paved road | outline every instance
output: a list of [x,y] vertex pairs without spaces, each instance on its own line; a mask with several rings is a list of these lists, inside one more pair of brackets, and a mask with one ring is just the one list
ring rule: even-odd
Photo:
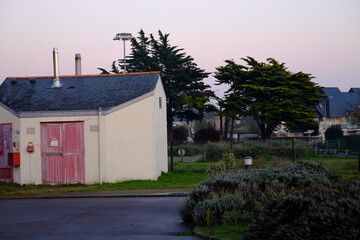
[[152,239],[161,240],[165,239],[192,240],[199,239],[193,236],[172,236],[168,233],[178,233],[191,229],[189,225],[184,224],[178,214],[177,209],[184,198],[172,197],[150,197],[146,198],[107,198],[41,199],[0,200],[0,239],[24,239],[28,240],[37,239],[74,239],[79,240],[83,239],[92,240],[113,239],[148,240]]
[[[186,162],[195,162],[201,159],[202,157],[202,155],[198,155],[196,156],[192,156],[188,157],[190,156],[183,157],[183,161]],[[175,156],[173,157],[174,161],[174,162],[178,162],[181,161],[181,157],[177,156]],[[169,162],[171,159],[171,157],[168,157]]]

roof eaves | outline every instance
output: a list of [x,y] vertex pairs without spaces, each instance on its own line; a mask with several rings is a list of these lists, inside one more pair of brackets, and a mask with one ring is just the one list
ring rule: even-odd
[[15,111],[7,106],[1,102],[0,103],[0,107],[4,108],[6,110],[12,114],[17,117],[19,117],[19,114]]
[[18,114],[20,118],[27,118],[46,117],[67,117],[80,116],[78,117],[87,116],[97,116],[99,111],[97,110],[90,110],[88,111],[80,110],[78,111],[48,111],[28,112],[22,112]]

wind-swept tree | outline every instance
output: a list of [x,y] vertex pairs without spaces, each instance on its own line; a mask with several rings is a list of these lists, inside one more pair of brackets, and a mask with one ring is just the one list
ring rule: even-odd
[[[157,40],[152,33],[147,37],[142,29],[137,38],[132,39],[131,46],[132,46],[127,68],[128,72],[136,72],[161,71],[161,77],[168,100],[167,105],[167,118],[168,140],[171,141],[172,137],[172,129],[174,116],[185,121],[202,120],[205,109],[205,104],[213,93],[210,89],[210,86],[205,84],[202,80],[210,74],[198,67],[193,58],[185,53],[184,49],[171,45],[169,41],[169,34],[164,34],[159,30]],[[122,70],[124,68],[120,60],[119,66]],[[104,69],[100,69],[104,73]]]
[[284,63],[280,63],[272,58],[267,59],[267,63],[258,62],[254,58],[248,57],[243,59],[247,66],[237,64],[232,60],[226,60],[226,65],[217,68],[215,75],[217,79],[217,84],[225,84],[229,85],[228,95],[235,94],[237,97],[236,101],[241,105],[243,110],[241,113],[247,116],[253,116],[259,126],[261,133],[261,137],[264,139],[270,138],[271,134],[278,125],[283,124],[290,128],[295,128],[296,126],[311,122],[316,116],[314,107],[321,102],[321,95],[318,93],[320,88],[317,84],[311,81],[313,77],[309,74],[300,72],[294,73],[287,70]]
[[[230,133],[230,139],[232,142],[233,136],[234,124],[235,120],[240,120],[242,115],[243,117],[245,114],[245,106],[243,100],[242,102],[242,97],[234,93],[230,93],[226,95],[225,95],[224,99],[218,99],[219,110],[220,108],[221,110],[222,111],[218,114],[220,118],[225,117],[225,125],[224,129],[220,128],[220,129],[225,131],[220,131],[220,133],[224,136],[221,136],[221,140],[228,140],[228,136],[227,138],[228,133]],[[220,124],[222,124],[222,120],[220,120]],[[229,129],[229,122],[230,124],[230,132]]]

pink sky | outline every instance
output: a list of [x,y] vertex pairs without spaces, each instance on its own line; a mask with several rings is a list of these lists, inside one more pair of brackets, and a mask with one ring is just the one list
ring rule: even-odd
[[[219,0],[215,1],[209,0],[133,0],[129,1],[117,0],[0,0],[0,83],[8,76],[33,76],[52,75],[52,47],[59,48],[60,68],[60,75],[74,75],[74,63],[75,53],[82,53],[82,74],[99,74],[98,67],[110,68],[112,61],[123,56],[122,46],[120,42],[111,40],[118,32],[129,32],[136,36],[141,28],[147,33],[156,33],[159,29],[166,33],[170,33],[170,43],[184,48],[186,53],[194,57],[198,66],[211,73],[227,59],[233,59],[239,62],[242,57],[251,56],[260,61],[265,61],[269,56],[285,63],[291,71],[311,73],[315,77],[314,81],[325,87],[338,87],[345,92],[351,87],[360,87],[360,0]],[[215,81],[211,76],[207,81],[211,85]],[[215,87],[220,96],[223,88]]]

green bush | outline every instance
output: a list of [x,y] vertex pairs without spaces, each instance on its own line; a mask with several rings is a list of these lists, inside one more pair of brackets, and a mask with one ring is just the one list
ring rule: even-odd
[[183,125],[179,125],[181,126],[174,126],[172,130],[172,137],[174,144],[183,144],[187,142],[187,139],[189,135],[189,131],[187,127]]
[[[252,156],[253,158],[261,156],[268,155],[283,157],[292,158],[292,141],[269,140],[267,141],[246,141],[242,143],[233,145],[233,152],[237,159],[242,158],[248,156]],[[305,142],[301,141],[295,141],[295,155],[297,158],[304,157],[310,150],[309,146]]]
[[349,181],[335,183],[328,185],[316,185],[300,191],[297,191],[283,198],[270,200],[257,218],[249,227],[243,239],[245,240],[256,239],[266,239],[270,240],[287,239],[309,240],[316,239],[324,240],[331,239],[360,239],[360,204],[359,200],[360,196],[360,180],[347,180]]
[[207,127],[209,128],[205,128],[201,129],[195,133],[194,138],[194,142],[202,144],[208,142],[218,142],[220,139],[220,135],[219,133],[216,129]]
[[209,161],[220,161],[224,153],[228,153],[231,152],[230,146],[228,144],[214,143],[209,143],[205,145],[205,153],[204,160]]
[[235,195],[227,195],[221,197],[202,201],[196,205],[193,218],[195,223],[199,226],[209,226],[215,224],[222,224],[227,223],[231,221],[237,221],[238,216],[242,215],[243,211],[244,200]]
[[211,165],[210,165],[209,169],[207,169],[205,173],[209,176],[207,177],[213,177],[219,174],[220,173],[232,171],[234,171],[235,167],[235,158],[233,153],[224,153],[222,159],[219,161]]
[[325,138],[326,140],[330,140],[339,139],[343,137],[343,132],[341,126],[337,125],[334,125],[330,126],[330,127],[326,129],[325,134]]
[[[292,146],[291,141],[285,141],[269,140],[267,141],[246,141],[242,143],[237,144],[233,144],[233,149],[230,148],[230,144],[222,143],[208,143],[203,147],[200,145],[191,144],[185,145],[174,146],[174,155],[178,155],[177,151],[181,148],[184,148],[186,152],[185,156],[190,156],[197,155],[205,153],[204,160],[209,161],[220,161],[224,153],[228,153],[232,152],[236,159],[242,159],[247,156],[250,156],[254,158],[262,156],[275,156],[287,158],[292,158]],[[305,157],[307,153],[311,150],[306,142],[300,141],[295,141],[295,153],[297,158]],[[170,155],[170,149],[169,152]]]
[[255,212],[259,211],[259,203],[261,204],[268,199],[281,196],[283,191],[289,190],[294,187],[303,187],[310,186],[312,183],[327,184],[339,179],[322,166],[311,162],[300,162],[295,164],[291,163],[275,168],[270,168],[246,170],[242,170],[235,172],[221,173],[197,185],[190,193],[188,198],[181,209],[180,213],[184,220],[194,221],[193,216],[196,216],[196,206],[203,201],[215,198],[219,198],[226,195],[235,195],[245,200],[244,208],[246,211]]

